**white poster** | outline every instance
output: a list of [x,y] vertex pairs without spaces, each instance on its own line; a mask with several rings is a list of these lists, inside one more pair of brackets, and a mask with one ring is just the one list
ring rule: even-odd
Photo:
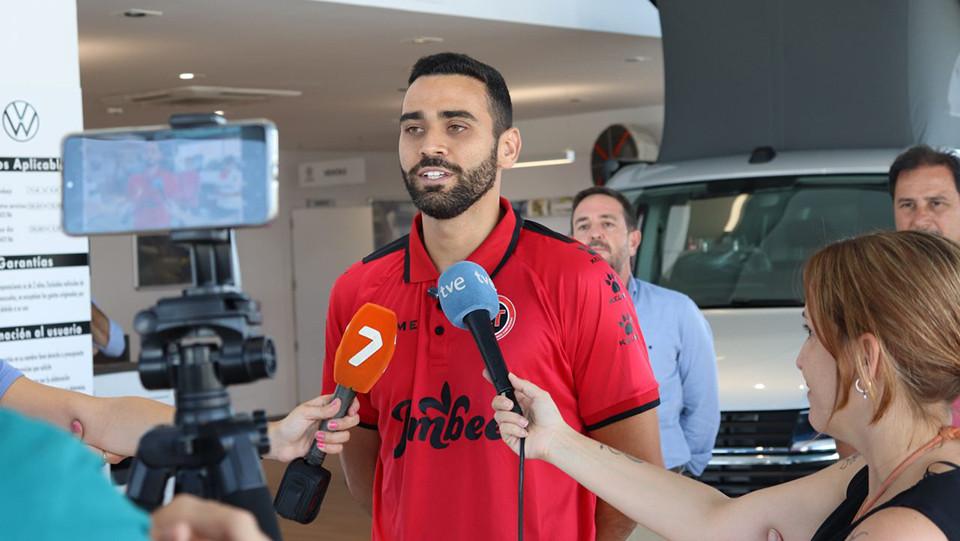
[[79,82],[75,4],[64,0],[39,0],[7,6],[15,12],[18,31],[0,33],[0,45],[13,64],[0,84],[0,356],[31,378],[50,385],[91,393],[93,380],[90,328],[89,263],[87,238],[70,238],[61,233],[60,196],[60,142],[65,133],[82,130],[82,109]]

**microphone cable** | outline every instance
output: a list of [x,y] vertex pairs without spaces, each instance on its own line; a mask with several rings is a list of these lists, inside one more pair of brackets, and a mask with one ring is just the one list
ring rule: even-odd
[[525,442],[525,438],[521,438],[519,445],[519,462],[518,501],[518,541],[523,541],[523,498],[524,476]]

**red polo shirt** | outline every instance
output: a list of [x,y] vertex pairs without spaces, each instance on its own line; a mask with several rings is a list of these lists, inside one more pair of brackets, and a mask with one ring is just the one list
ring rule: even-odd
[[[501,442],[490,404],[496,391],[482,376],[483,363],[470,333],[456,328],[446,319],[434,294],[439,275],[422,242],[422,218],[417,216],[410,234],[368,256],[339,277],[332,292],[327,322],[324,393],[334,390],[332,362],[344,328],[362,304],[372,301],[396,312],[399,324],[396,352],[386,372],[369,394],[360,396],[362,428],[379,430],[381,443],[374,480],[373,509],[373,540],[506,539],[516,538],[518,457]],[[494,326],[508,369],[549,391],[567,423],[583,433],[653,408],[660,401],[632,303],[616,275],[600,256],[580,244],[538,224],[517,219],[506,199],[501,199],[502,219],[481,246],[467,258],[488,270],[500,295],[501,310]],[[553,466],[536,459],[525,464],[524,534],[527,539],[578,540],[594,538],[595,497]]]

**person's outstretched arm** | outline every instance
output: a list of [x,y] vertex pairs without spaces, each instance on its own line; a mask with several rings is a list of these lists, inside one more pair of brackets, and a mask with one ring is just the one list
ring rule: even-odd
[[[112,462],[135,454],[141,437],[156,425],[173,423],[174,407],[142,397],[101,398],[41,384],[20,376],[0,398],[0,404],[17,410],[29,416],[42,419],[78,435],[87,444],[106,453],[105,457]],[[339,410],[339,402],[330,405],[331,394],[301,404],[282,420],[270,423],[268,431],[272,448],[265,457],[286,462],[307,454],[316,440],[320,421],[332,417]],[[335,428],[323,433],[324,451],[330,454],[339,453],[350,434],[346,430],[356,425],[360,418],[355,414],[359,406],[354,401],[347,416],[337,421]]]
[[122,457],[134,455],[140,438],[151,428],[159,424],[173,423],[174,408],[150,399],[137,397],[101,398],[41,384],[20,376],[0,399],[0,403],[32,417],[43,419],[63,429],[77,433],[87,444],[111,454]]
[[827,516],[844,499],[847,483],[864,462],[859,457],[839,463],[811,476],[733,499],[706,485],[650,464],[580,434],[565,424],[549,394],[531,383],[511,374],[510,378],[525,416],[510,412],[511,400],[501,396],[496,397],[493,403],[503,442],[517,453],[520,437],[526,437],[526,457],[547,460],[603,499],[640,524],[669,539],[756,539],[766,541],[772,529],[780,532],[784,540],[809,539]]

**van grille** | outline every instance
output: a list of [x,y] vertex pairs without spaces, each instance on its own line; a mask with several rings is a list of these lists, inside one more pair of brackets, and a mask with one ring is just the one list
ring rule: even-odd
[[792,444],[794,431],[798,420],[799,410],[780,410],[772,411],[722,412],[720,426],[714,448],[782,448],[789,449]]
[[699,479],[733,498],[763,488],[792,480],[811,474],[835,462],[838,457],[832,448],[805,452],[791,450],[795,443],[809,440],[815,437],[807,422],[805,410],[779,410],[771,411],[723,412],[714,451],[714,457]]

